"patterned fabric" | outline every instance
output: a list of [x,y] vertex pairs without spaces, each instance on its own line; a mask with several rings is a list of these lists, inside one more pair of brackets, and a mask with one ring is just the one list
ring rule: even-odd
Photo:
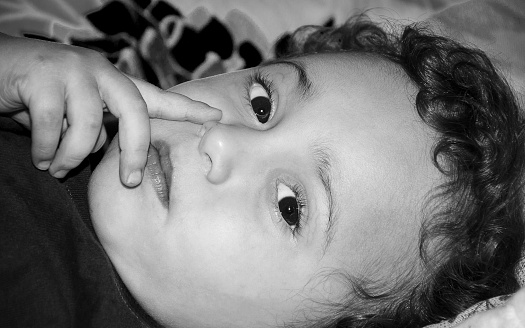
[[373,7],[376,15],[387,14],[391,16],[397,14],[405,17],[424,18],[443,7],[449,2],[459,1],[428,0],[418,3],[407,0],[357,0],[353,1],[339,0],[199,0],[1,0],[0,5],[0,31],[13,35],[30,37],[71,44],[91,48],[101,52],[125,73],[144,79],[164,89],[188,80],[255,66],[272,56],[272,46],[281,34],[306,24],[327,25],[344,22],[351,15]]

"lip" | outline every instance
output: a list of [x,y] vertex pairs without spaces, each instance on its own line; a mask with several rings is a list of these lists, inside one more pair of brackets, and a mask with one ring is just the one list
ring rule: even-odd
[[150,179],[157,196],[163,207],[168,208],[169,206],[169,200],[173,168],[169,156],[169,150],[167,146],[163,144],[154,145],[150,144],[148,152],[146,168],[148,172]]

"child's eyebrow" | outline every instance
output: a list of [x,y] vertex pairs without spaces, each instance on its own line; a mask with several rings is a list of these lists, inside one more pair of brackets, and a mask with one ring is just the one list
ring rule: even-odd
[[311,80],[308,75],[307,71],[302,63],[284,59],[273,59],[275,60],[270,60],[263,63],[258,67],[265,67],[273,65],[283,64],[288,66],[294,69],[297,74],[298,78],[297,80],[298,84],[298,89],[302,97],[303,101],[307,101],[314,93],[314,88]]
[[321,182],[324,188],[327,200],[328,210],[328,219],[325,231],[325,243],[322,251],[325,253],[332,239],[333,226],[336,219],[335,215],[337,211],[336,203],[334,201],[332,183],[332,164],[334,159],[331,154],[331,150],[323,144],[319,142],[315,142],[312,147],[313,151],[313,155],[317,172],[317,175]]

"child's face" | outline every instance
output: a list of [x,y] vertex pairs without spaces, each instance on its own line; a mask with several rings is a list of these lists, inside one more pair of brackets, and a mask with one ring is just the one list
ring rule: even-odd
[[[419,119],[413,105],[414,88],[394,65],[378,59],[346,54],[318,54],[295,59],[305,70],[311,85],[307,92],[297,65],[282,63],[259,68],[263,80],[271,81],[274,110],[265,124],[258,122],[249,100],[259,95],[263,115],[270,106],[260,76],[247,85],[248,77],[256,70],[247,70],[178,85],[173,90],[223,110],[223,118],[219,124],[196,125],[152,119],[152,144],[160,150],[163,170],[150,163],[157,162],[153,154],[140,187],[129,189],[120,184],[118,172],[118,145],[114,142],[93,176],[90,190],[92,215],[96,230],[104,247],[126,285],[141,304],[160,321],[184,327],[260,327],[300,319],[317,306],[309,301],[336,301],[348,292],[330,272],[337,270],[359,277],[388,282],[415,265],[422,204],[428,192],[439,183],[440,175],[430,162],[431,132]],[[160,177],[165,174],[170,181],[168,205],[161,200],[165,194]]]

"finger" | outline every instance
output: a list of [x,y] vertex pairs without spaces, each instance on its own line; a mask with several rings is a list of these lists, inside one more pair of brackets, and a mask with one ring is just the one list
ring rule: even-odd
[[221,119],[222,113],[219,109],[212,107],[203,102],[193,100],[190,98],[180,94],[160,89],[153,85],[138,79],[130,77],[141,93],[147,105],[149,116],[155,118],[183,121],[188,121],[196,123],[203,123],[207,121],[217,121]]
[[94,153],[101,149],[103,145],[104,145],[107,138],[107,133],[105,128],[104,125],[102,125],[98,138],[92,151],[92,153]]
[[30,113],[30,120],[32,140],[31,150],[33,163],[38,168],[42,170],[47,170],[55,156],[61,134],[61,129],[64,113],[64,87],[60,84],[52,83],[48,85],[42,85],[35,89],[35,93],[31,95],[27,102]]
[[67,172],[80,164],[91,152],[94,148],[102,127],[102,102],[95,81],[83,80],[73,83],[68,83],[65,97],[67,105],[66,112],[68,127],[61,141],[53,161],[50,167],[50,173],[57,178],[61,178],[65,176]]
[[114,69],[99,77],[99,87],[102,98],[110,112],[119,119],[119,144],[121,152],[120,155],[120,178],[123,184],[129,187],[133,187],[139,184],[142,180],[143,170],[146,164],[147,158],[147,153],[150,141],[150,124],[146,104],[135,84],[116,69]]

